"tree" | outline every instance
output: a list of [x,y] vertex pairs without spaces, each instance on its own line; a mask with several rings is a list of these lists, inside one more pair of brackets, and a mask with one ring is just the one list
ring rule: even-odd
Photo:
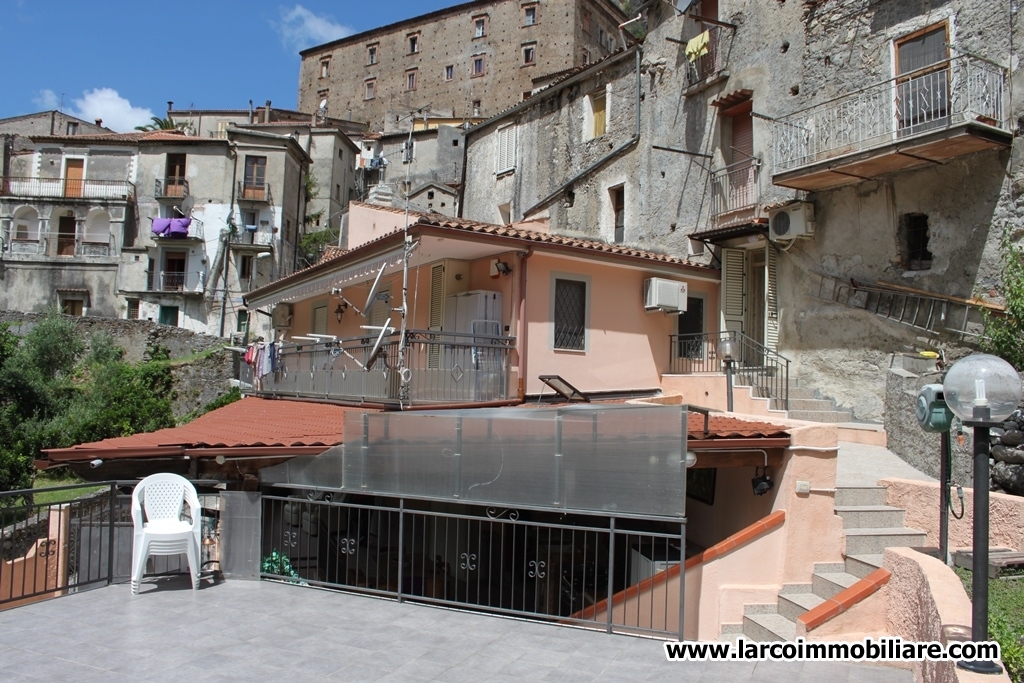
[[1005,315],[983,309],[985,325],[982,349],[1007,361],[1019,371],[1024,370],[1024,249],[1014,243],[1009,228],[1004,233],[1000,243],[1002,294],[1005,300]]
[[170,117],[163,118],[156,116],[152,116],[150,124],[136,126],[134,130],[142,131],[171,130],[185,130],[188,124],[184,122],[175,123]]

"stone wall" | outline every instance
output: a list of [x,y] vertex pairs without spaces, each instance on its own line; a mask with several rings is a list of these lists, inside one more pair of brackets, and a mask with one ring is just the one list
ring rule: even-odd
[[208,403],[225,394],[230,390],[230,380],[234,378],[235,354],[225,349],[215,351],[210,355],[185,364],[173,366],[172,371],[175,394],[172,408],[175,418],[179,420],[193,411],[202,410]]

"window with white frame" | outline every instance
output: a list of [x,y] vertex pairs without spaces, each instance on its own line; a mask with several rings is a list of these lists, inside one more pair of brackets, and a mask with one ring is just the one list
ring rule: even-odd
[[406,72],[406,90],[409,91],[416,90],[417,86],[417,80],[418,70],[413,69]]
[[444,80],[449,81],[453,80],[454,76],[454,65],[446,65],[444,72]]
[[407,35],[408,49],[408,54],[414,54],[420,52],[420,36],[418,33]]
[[553,349],[586,351],[586,343],[587,281],[582,279],[555,278],[554,283],[552,316],[553,322]]
[[375,98],[375,91],[376,79],[364,81],[364,100],[371,100]]
[[367,46],[367,65],[372,65],[377,64],[378,60],[378,54],[379,44],[374,43]]
[[531,26],[537,23],[537,5],[528,5],[523,7],[523,22],[524,26]]
[[530,66],[536,64],[536,42],[524,44],[522,47],[523,66]]
[[321,59],[320,64],[320,78],[325,78],[329,77],[330,65],[330,58],[329,57]]
[[514,124],[502,127],[497,130],[497,147],[496,172],[499,174],[508,172],[514,170],[516,163],[516,127]]
[[487,19],[485,16],[474,17],[474,38],[481,38],[486,35]]
[[471,77],[476,77],[484,75],[485,71],[485,59],[483,55],[477,55],[472,58],[472,64]]

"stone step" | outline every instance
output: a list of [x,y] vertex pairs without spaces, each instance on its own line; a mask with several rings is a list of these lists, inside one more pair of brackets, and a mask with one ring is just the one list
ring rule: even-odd
[[818,399],[819,397],[817,392],[814,388],[800,387],[796,387],[791,384],[788,391],[790,399]]
[[794,410],[790,410],[788,415],[789,419],[813,422],[830,423],[835,423],[848,422],[852,421],[852,413],[848,411],[824,410],[812,411]]
[[846,571],[851,574],[860,578],[864,578],[882,566],[884,558],[883,554],[866,554],[864,555],[850,555],[846,556],[845,561]]
[[809,591],[805,593],[780,593],[778,604],[778,614],[779,614],[795,622],[799,616],[822,603],[825,599]]
[[902,527],[895,527],[891,528],[857,528],[845,530],[846,542],[846,555],[880,554],[886,547],[908,547],[923,546],[926,541],[926,534],[918,530]]
[[829,572],[823,573],[815,572],[812,578],[813,591],[815,595],[823,599],[831,598],[858,582],[860,578],[843,571],[839,572]]
[[898,528],[904,526],[904,510],[886,505],[856,506],[844,506],[836,505],[834,509],[836,514],[842,517],[845,529],[858,528]]
[[874,486],[872,487],[843,487],[837,488],[835,495],[835,506],[880,506],[886,504],[886,488]]
[[[795,398],[790,395],[788,411],[792,412],[835,412],[835,405],[834,401],[827,399],[801,398]],[[772,407],[776,409],[784,409],[782,399],[772,399]]]
[[796,623],[779,614],[751,614],[744,616],[743,622],[745,638],[756,641],[791,641],[795,639],[796,633]]

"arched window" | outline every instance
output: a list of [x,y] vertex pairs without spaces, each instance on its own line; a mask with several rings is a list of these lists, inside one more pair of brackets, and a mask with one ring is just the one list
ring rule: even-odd
[[37,211],[30,207],[21,207],[16,211],[14,219],[14,231],[13,238],[16,240],[33,241],[39,241],[39,219]]

